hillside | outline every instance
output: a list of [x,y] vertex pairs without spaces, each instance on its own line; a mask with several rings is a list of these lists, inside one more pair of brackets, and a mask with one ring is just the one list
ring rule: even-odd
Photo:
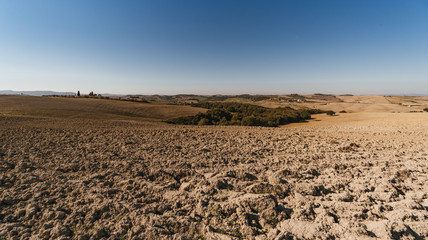
[[142,120],[159,121],[177,117],[192,115],[206,110],[203,109],[180,105],[154,104],[108,100],[85,98],[70,98],[48,97],[20,96],[0,96],[0,115],[26,116],[39,117],[73,118],[92,119],[123,119]]

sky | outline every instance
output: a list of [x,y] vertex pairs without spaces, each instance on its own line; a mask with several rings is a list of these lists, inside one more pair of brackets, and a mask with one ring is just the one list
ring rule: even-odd
[[376,0],[342,1],[296,0],[292,1],[214,0],[72,0],[0,0],[0,90],[43,90],[127,94],[280,94],[298,93],[302,94],[319,93],[346,94],[428,94],[428,1],[422,0]]

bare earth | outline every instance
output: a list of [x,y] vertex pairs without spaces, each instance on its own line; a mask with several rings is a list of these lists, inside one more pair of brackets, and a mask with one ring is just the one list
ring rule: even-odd
[[168,125],[159,121],[174,116],[193,114],[202,110],[183,106],[159,105],[88,99],[64,99],[0,96],[0,239],[252,239],[428,239],[428,113],[419,111],[428,105],[425,98],[406,98],[375,96],[342,96],[342,102],[322,102],[306,104],[337,111],[344,110],[348,112],[334,116],[319,115],[309,122],[293,124],[277,128],[215,126],[186,126]]

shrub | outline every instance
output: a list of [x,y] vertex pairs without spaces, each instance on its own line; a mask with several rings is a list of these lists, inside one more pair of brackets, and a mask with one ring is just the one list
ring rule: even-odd
[[326,114],[330,116],[334,116],[335,114],[335,112],[330,110],[325,112],[327,113]]
[[259,125],[259,121],[253,116],[247,116],[243,118],[242,117],[241,124],[241,125],[246,126],[255,126]]
[[428,112],[428,108],[425,108],[424,111]]
[[211,125],[211,122],[207,119],[205,118],[203,118],[198,121],[198,125]]
[[196,103],[191,106],[206,108],[209,110],[205,113],[201,113],[188,117],[182,117],[169,120],[167,122],[172,124],[203,125],[232,125],[276,127],[285,124],[295,122],[300,122],[311,118],[311,114],[321,113],[325,112],[318,109],[310,109],[298,110],[288,107],[272,109],[254,105],[231,102],[206,102],[202,103]]

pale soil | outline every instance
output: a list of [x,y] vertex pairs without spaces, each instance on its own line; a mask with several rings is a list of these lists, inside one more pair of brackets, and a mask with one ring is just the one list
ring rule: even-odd
[[[336,96],[335,101],[324,100],[317,98],[313,98],[313,95],[306,95],[308,102],[302,103],[284,103],[266,100],[261,102],[260,105],[267,107],[279,107],[290,106],[294,108],[303,108],[301,107],[315,108],[323,110],[331,110],[336,112],[345,111],[348,113],[399,113],[418,112],[422,112],[424,108],[428,108],[428,97],[407,97],[370,95],[368,96]],[[327,99],[332,97],[327,95]]]
[[0,239],[235,239],[428,239],[428,113],[392,113],[363,111],[331,117],[320,115],[309,122],[278,128],[200,126],[175,126],[153,121],[141,121],[136,117],[125,117],[115,114],[109,119],[80,118],[76,117],[20,116],[3,114],[0,118]]

